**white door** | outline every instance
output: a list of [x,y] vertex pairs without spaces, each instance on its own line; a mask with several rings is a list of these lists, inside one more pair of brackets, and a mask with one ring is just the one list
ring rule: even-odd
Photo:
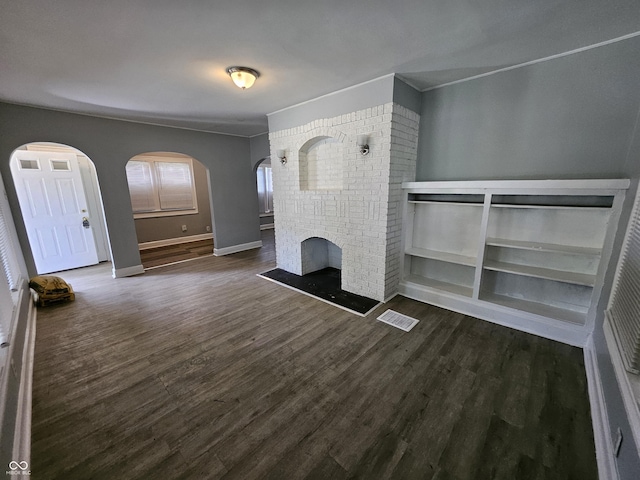
[[38,273],[42,274],[91,265],[98,263],[98,257],[76,154],[68,153],[29,151],[19,150],[14,152],[11,162],[11,168],[29,241]]

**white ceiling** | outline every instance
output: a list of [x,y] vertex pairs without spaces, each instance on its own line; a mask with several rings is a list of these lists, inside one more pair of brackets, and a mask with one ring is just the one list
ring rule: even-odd
[[[179,0],[108,0],[97,2],[82,0],[0,0],[0,100],[9,102],[166,125],[251,136],[268,131],[265,114],[394,72],[421,89],[549,56],[627,35],[640,30],[640,0]],[[253,88],[244,92],[234,86],[224,70],[231,65],[251,66],[262,73]]]

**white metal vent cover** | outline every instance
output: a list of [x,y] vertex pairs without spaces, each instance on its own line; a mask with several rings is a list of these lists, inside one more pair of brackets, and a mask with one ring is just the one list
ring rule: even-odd
[[387,310],[381,315],[377,318],[378,320],[398,328],[402,330],[407,332],[411,330],[411,329],[420,321],[416,319],[402,314],[392,310]]

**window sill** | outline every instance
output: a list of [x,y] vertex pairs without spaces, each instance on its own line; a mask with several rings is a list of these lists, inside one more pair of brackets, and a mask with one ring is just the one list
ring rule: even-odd
[[152,218],[157,218],[175,216],[194,215],[200,212],[196,209],[194,210],[167,211],[157,212],[148,212],[134,213],[133,216],[134,219]]

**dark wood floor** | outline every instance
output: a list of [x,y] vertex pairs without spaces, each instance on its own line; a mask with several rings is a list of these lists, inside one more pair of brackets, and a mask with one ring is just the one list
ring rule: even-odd
[[141,249],[140,254],[142,264],[145,269],[151,268],[188,260],[193,260],[205,256],[209,256],[213,255],[213,247],[214,249],[213,239],[191,242],[142,250]]
[[[595,479],[597,474],[584,368],[581,350],[399,297],[362,318],[255,276],[274,266],[273,232],[265,232],[264,248],[224,257],[212,257],[152,270],[138,277],[111,279],[109,265],[63,273],[76,289],[76,302],[38,310],[33,397],[32,477],[38,479],[440,479]],[[374,319],[388,307],[421,320],[409,334]]]

